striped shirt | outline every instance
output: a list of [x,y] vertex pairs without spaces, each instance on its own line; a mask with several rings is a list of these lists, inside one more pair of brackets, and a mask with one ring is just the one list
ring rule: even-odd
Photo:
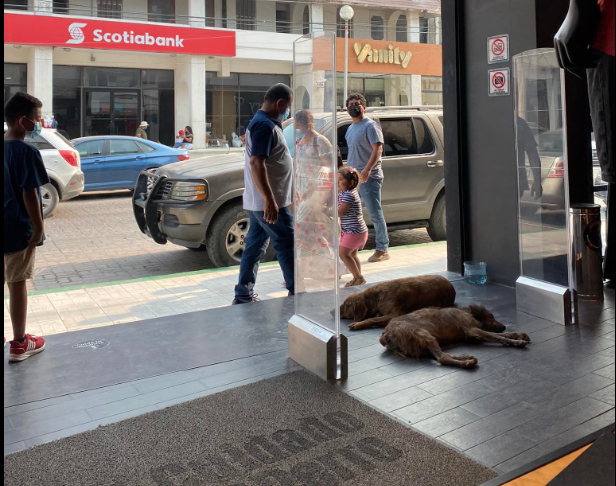
[[364,220],[361,199],[358,190],[354,189],[355,190],[341,192],[339,195],[339,205],[346,203],[351,206],[345,215],[341,217],[341,222],[342,232],[348,234],[362,234],[368,232],[367,226]]

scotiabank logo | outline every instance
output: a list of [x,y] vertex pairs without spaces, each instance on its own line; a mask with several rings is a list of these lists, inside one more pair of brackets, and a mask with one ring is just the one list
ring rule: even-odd
[[67,44],[82,44],[85,39],[85,35],[82,29],[88,25],[85,23],[72,23],[68,28],[71,39],[67,41]]

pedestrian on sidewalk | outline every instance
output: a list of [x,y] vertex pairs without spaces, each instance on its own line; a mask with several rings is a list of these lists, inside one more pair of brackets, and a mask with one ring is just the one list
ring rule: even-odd
[[363,250],[368,240],[368,229],[364,219],[362,205],[358,189],[360,182],[359,173],[352,168],[341,168],[338,174],[339,205],[338,210],[342,232],[339,248],[340,257],[354,277],[345,287],[364,285],[366,281],[362,274],[358,251]]
[[28,302],[26,281],[33,278],[36,247],[42,245],[44,238],[43,210],[40,190],[41,186],[50,183],[41,155],[38,149],[23,140],[39,137],[42,129],[41,120],[42,103],[32,96],[19,91],[5,105],[4,114],[8,129],[4,139],[4,283],[8,284],[10,296],[10,313],[14,335],[10,345],[10,362],[20,362],[44,350],[46,344],[43,339],[26,333],[27,309]]
[[266,93],[264,103],[249,125],[246,132],[244,209],[248,211],[250,216],[250,228],[247,236],[240,266],[239,282],[236,288],[234,305],[253,302],[258,299],[254,291],[260,262],[265,255],[270,239],[276,251],[289,294],[294,296],[294,234],[293,217],[290,209],[293,199],[293,161],[282,130],[282,123],[289,118],[292,101],[292,89],[283,84],[276,84]]
[[148,140],[147,129],[148,131],[149,125],[146,121],[142,121],[139,127],[136,131],[136,132],[135,136],[144,140]]
[[353,121],[346,134],[346,139],[349,151],[348,156],[348,166],[355,169],[359,173],[360,183],[359,193],[364,204],[365,204],[376,233],[376,252],[368,261],[372,263],[385,261],[391,259],[388,252],[389,244],[388,230],[382,207],[382,189],[384,178],[382,167],[382,156],[384,140],[382,131],[378,124],[365,115],[367,103],[363,95],[355,93],[350,95],[346,102],[348,112]]

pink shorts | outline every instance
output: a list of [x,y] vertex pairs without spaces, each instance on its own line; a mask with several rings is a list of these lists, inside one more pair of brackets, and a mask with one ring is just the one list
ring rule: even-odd
[[361,234],[343,233],[340,242],[340,246],[346,248],[354,250],[363,250],[368,240],[368,232],[366,232]]

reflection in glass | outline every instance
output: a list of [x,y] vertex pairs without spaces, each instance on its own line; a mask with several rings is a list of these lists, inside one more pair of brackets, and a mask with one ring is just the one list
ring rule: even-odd
[[338,257],[340,232],[337,215],[337,171],[336,130],[331,129],[336,118],[335,96],[336,84],[334,57],[334,35],[323,36],[306,36],[295,43],[294,51],[295,63],[294,68],[295,106],[305,108],[296,114],[293,127],[285,127],[286,138],[294,144],[296,221],[295,233],[296,261],[296,314],[340,336],[339,320],[333,310],[338,307],[338,277],[346,272]]
[[564,155],[564,140],[560,69],[552,49],[541,49],[521,54],[514,59],[514,78],[516,113],[515,123],[519,197],[519,226],[522,276],[528,277],[565,287],[569,287],[568,254],[567,210],[565,188],[567,173]]

